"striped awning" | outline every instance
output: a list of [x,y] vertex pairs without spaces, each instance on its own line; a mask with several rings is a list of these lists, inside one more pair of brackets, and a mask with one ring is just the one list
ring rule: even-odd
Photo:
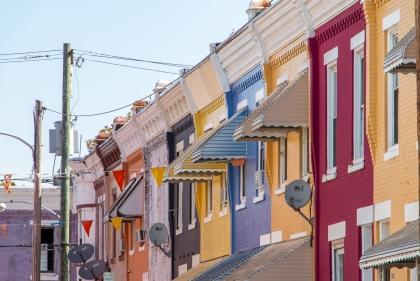
[[246,117],[246,108],[243,108],[234,115],[227,121],[221,125],[211,133],[207,140],[195,149],[192,154],[192,161],[195,163],[224,162],[228,162],[233,159],[246,158],[246,144],[244,143],[233,141],[233,134],[236,128]]
[[201,182],[211,180],[212,175],[216,175],[222,172],[226,171],[226,163],[192,163],[192,155],[195,149],[207,141],[212,134],[212,130],[210,130],[193,143],[185,150],[183,154],[179,156],[170,164],[166,170],[163,178],[163,182],[168,182],[172,183],[181,182]]
[[383,67],[385,73],[401,73],[405,74],[410,73],[414,73],[416,70],[416,51],[415,30],[414,26],[389,52],[385,58]]
[[415,268],[415,258],[420,256],[419,229],[419,220],[416,220],[373,246],[363,253],[360,259],[359,264],[360,268],[364,269],[381,266],[390,267],[397,267],[399,268],[406,267]]
[[123,190],[105,214],[103,219],[104,223],[109,222],[111,218],[119,217],[126,218],[134,218],[139,217],[143,215],[143,200],[144,180],[142,175],[137,179],[132,179],[129,183]]
[[266,101],[255,109],[253,113],[240,124],[236,129],[234,135],[234,140],[239,141],[275,141],[281,137],[286,137],[288,132],[297,131],[298,127],[303,127],[308,126],[309,121],[308,117],[309,83],[309,74],[305,70],[300,76],[289,85],[276,90]]
[[313,281],[313,252],[309,242],[309,236],[295,239],[256,248],[234,254],[222,260],[207,270],[195,276],[188,279],[197,281],[206,280],[229,280],[233,281],[242,280],[271,280],[288,281],[292,280],[309,281]]

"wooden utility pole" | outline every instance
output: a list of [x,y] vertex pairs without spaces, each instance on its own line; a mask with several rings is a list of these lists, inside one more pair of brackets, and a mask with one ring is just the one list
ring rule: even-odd
[[60,237],[60,281],[66,281],[70,280],[68,255],[69,247],[69,226],[70,206],[69,202],[70,186],[70,175],[69,168],[67,163],[70,155],[70,140],[71,126],[70,105],[71,89],[72,75],[73,53],[70,47],[70,44],[66,43],[63,50],[63,82],[62,105],[62,152],[60,176],[61,176],[61,201],[60,216],[61,214],[60,223],[62,221]]
[[35,131],[34,150],[33,154],[34,166],[34,206],[33,229],[33,238],[32,277],[32,281],[40,281],[40,268],[41,234],[41,209],[42,187],[41,178],[42,142],[42,102],[36,99],[35,106]]

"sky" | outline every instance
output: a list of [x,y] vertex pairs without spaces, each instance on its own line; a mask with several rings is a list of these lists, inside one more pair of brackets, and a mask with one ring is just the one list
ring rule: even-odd
[[[64,43],[69,43],[79,54],[89,52],[146,60],[191,65],[199,63],[209,52],[209,43],[221,42],[247,22],[246,10],[250,0],[221,0],[199,1],[195,0],[127,1],[92,0],[88,1],[58,1],[54,0],[34,1],[0,1],[0,132],[16,135],[31,144],[34,144],[34,132],[33,111],[36,99],[41,100],[45,107],[57,111],[61,111],[62,89],[62,60],[34,61],[21,59],[24,56],[49,55],[53,58],[60,58]],[[178,75],[103,64],[85,60],[81,67],[73,69],[73,76],[71,106],[74,106],[73,114],[88,114],[104,112],[124,106],[151,94],[155,84],[159,79],[174,80]],[[12,177],[16,179],[28,177],[32,170],[33,162],[30,149],[15,139],[0,135],[0,179],[5,174],[19,174]],[[116,116],[126,115],[129,111],[130,107],[109,114],[92,117],[79,117],[75,126],[82,138],[81,157],[87,154],[85,140],[94,138],[105,125],[110,125]],[[51,173],[60,167],[61,158],[49,152],[49,130],[54,128],[54,121],[60,121],[62,116],[46,110],[43,120],[42,137],[43,141],[42,158],[42,173]],[[85,53],[84,58],[178,73],[180,68],[123,60],[108,60],[101,58],[88,57]],[[34,51],[51,51],[43,53],[7,55],[3,54],[34,52]],[[22,184],[29,186],[34,183],[17,181],[18,185]]]

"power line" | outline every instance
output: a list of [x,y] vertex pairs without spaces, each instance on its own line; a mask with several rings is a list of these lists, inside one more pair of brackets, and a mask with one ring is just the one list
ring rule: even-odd
[[82,55],[85,55],[97,57],[111,58],[116,59],[126,60],[142,62],[157,64],[167,65],[167,66],[186,67],[193,67],[190,65],[175,63],[162,62],[145,60],[139,59],[131,58],[120,56],[110,55],[88,51],[79,50],[77,49],[73,49],[85,53]]
[[33,59],[44,58],[48,58],[56,56],[62,56],[62,54],[56,54],[50,55],[46,54],[48,55],[43,55],[27,56],[20,57],[6,58],[0,59],[0,61],[4,61],[19,60],[26,60]]
[[88,59],[84,59],[84,60],[89,61],[100,63],[112,65],[119,66],[123,67],[132,68],[138,69],[151,71],[163,73],[172,74],[178,75],[178,73],[165,71],[152,69],[147,68],[143,68],[139,67],[125,65],[112,63],[108,62],[93,60]]
[[47,50],[45,51],[32,51],[20,53],[14,53],[4,54],[0,54],[0,56],[18,55],[25,54],[40,53],[51,52],[55,52],[60,51],[60,52],[63,50]]
[[59,60],[62,60],[62,58],[48,58],[46,59],[30,60],[24,60],[16,61],[12,61],[0,62],[0,64],[15,63],[33,62],[42,61]]

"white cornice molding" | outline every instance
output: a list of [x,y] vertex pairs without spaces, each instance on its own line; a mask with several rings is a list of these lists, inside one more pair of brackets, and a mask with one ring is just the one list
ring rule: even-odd
[[133,120],[135,120],[133,116],[133,119],[128,122],[121,128],[116,132],[116,135],[118,135],[118,139],[120,140],[121,144],[124,148],[125,154],[125,158],[126,158],[142,146],[143,144],[140,134]]
[[178,82],[173,88],[160,98],[160,103],[162,104],[164,112],[168,116],[169,120],[169,124],[171,127],[180,120],[186,116],[190,113],[188,104],[180,82]]
[[180,81],[181,82],[181,86],[186,98],[188,106],[190,111],[193,115],[197,113],[198,110],[194,100],[192,96],[191,92],[185,80],[185,77],[183,76]]
[[158,108],[159,108],[162,115],[163,119],[165,123],[165,128],[167,132],[171,132],[172,130],[171,126],[170,125],[170,119],[161,102],[160,101],[159,92],[155,93],[155,101]]
[[304,22],[304,24],[307,30],[307,38],[312,38],[315,36],[315,32],[312,21],[312,17],[309,12],[307,8],[307,3],[306,5],[307,0],[293,0],[291,1],[297,3],[297,5],[295,5],[302,18]]
[[150,104],[146,109],[136,116],[136,122],[139,126],[141,131],[144,135],[146,143],[165,131],[166,127],[165,121],[163,117],[162,113],[156,102],[153,102],[153,104]]
[[127,162],[126,154],[126,150],[119,137],[116,130],[115,131],[115,126],[112,126],[113,131],[113,135],[114,139],[116,142],[118,147],[119,147],[121,154],[121,158],[122,162]]
[[267,49],[267,45],[266,44],[262,39],[261,35],[257,29],[254,23],[254,21],[250,21],[248,25],[248,29],[258,49],[258,53],[260,58],[262,59],[261,64],[268,64],[270,60]]
[[230,85],[225,73],[222,67],[222,64],[221,64],[216,52],[213,52],[210,56],[210,61],[216,74],[219,85],[223,92],[225,92],[225,93],[230,91]]
[[312,18],[313,28],[316,29],[330,20],[354,4],[359,3],[359,0],[313,0],[311,1],[307,0],[308,4],[307,5],[307,9]]

